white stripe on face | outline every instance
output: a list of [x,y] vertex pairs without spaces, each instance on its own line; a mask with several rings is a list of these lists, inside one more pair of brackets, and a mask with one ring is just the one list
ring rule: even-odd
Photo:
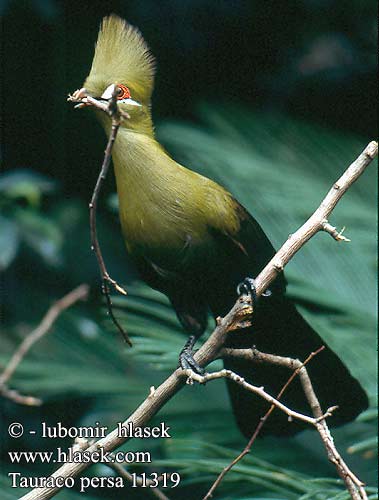
[[[110,84],[106,89],[101,96],[102,99],[106,99],[107,100],[111,99],[112,96],[114,91],[115,85],[116,84]],[[124,99],[118,100],[118,102],[123,103],[134,106],[141,107],[141,104],[134,100],[130,98],[128,98]]]

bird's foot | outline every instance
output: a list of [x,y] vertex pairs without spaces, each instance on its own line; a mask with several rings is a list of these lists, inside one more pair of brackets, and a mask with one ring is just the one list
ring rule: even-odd
[[[242,282],[238,284],[237,289],[237,294],[240,296],[244,295],[248,295],[252,298],[253,307],[255,307],[257,303],[258,299],[256,291],[255,281],[253,278],[247,277],[242,281]],[[264,297],[268,297],[272,295],[272,293],[268,288],[266,291],[262,293],[263,298]]]
[[185,370],[189,369],[198,374],[202,376],[205,372],[204,368],[203,368],[195,361],[194,356],[194,352],[193,348],[196,342],[197,338],[193,335],[188,338],[188,339],[182,350],[179,355],[179,367]]

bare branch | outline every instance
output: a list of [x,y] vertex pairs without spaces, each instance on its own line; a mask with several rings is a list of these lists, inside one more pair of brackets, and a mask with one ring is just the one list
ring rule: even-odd
[[37,405],[41,404],[41,400],[28,396],[23,396],[12,390],[9,390],[6,385],[27,353],[35,343],[48,333],[53,324],[61,313],[79,300],[85,300],[88,296],[89,287],[85,284],[82,284],[54,303],[49,309],[36,329],[29,333],[22,342],[14,353],[3,371],[0,375],[0,393],[18,403],[30,405]]
[[359,480],[352,472],[342,458],[335,445],[325,420],[325,417],[331,414],[337,407],[329,408],[324,415],[304,363],[298,360],[287,357],[276,356],[271,354],[262,353],[256,349],[231,349],[227,348],[222,350],[220,355],[231,356],[254,362],[279,365],[292,370],[297,369],[304,393],[315,419],[315,425],[325,447],[329,461],[335,466],[338,473],[343,480],[353,500],[366,500],[367,496],[364,487],[364,483]]
[[312,216],[293,234],[289,237],[285,243],[261,272],[256,279],[255,285],[258,297],[267,289],[270,283],[304,244],[320,230],[324,230],[323,225],[324,221],[327,220],[338,202],[344,194],[363,172],[370,163],[378,154],[378,143],[372,140],[355,161],[351,164],[339,179],[335,183]]
[[[322,221],[327,219],[341,197],[362,173],[376,155],[378,146],[376,142],[371,142],[352,165],[345,172],[329,192],[319,207],[303,226],[293,235],[288,239],[258,276],[255,281],[257,296],[261,295],[300,248],[315,234],[322,229]],[[134,426],[144,426],[185,384],[181,369],[177,369],[158,387],[152,391],[128,419],[124,421],[125,426],[132,422]],[[251,310],[251,300],[246,296],[239,297],[234,306],[225,317],[218,320],[214,330],[208,339],[194,356],[200,366],[205,366],[218,356],[229,331],[236,323],[236,317],[241,316],[241,312]],[[99,447],[103,447],[104,451],[112,451],[120,446],[129,439],[118,435],[119,430],[115,429],[88,449],[95,452]],[[51,476],[73,477],[79,474],[92,464],[86,463],[65,463]],[[53,497],[61,488],[37,488],[23,496],[21,500],[44,500]],[[332,451],[333,442],[324,419],[317,424],[319,432],[325,433],[323,439],[328,447],[328,455],[338,457],[336,466],[339,473],[342,459]],[[362,486],[356,487],[356,483],[349,474],[344,480],[350,494],[354,500],[358,499],[365,500],[367,497]]]
[[13,389],[9,389],[5,384],[0,387],[0,395],[1,395],[18,404],[21,404],[27,406],[38,406],[42,405],[43,401],[39,398],[31,396],[21,394],[17,391]]
[[[203,499],[204,500],[208,500],[212,497],[214,492],[227,474],[242,458],[250,452],[252,446],[265,423],[275,408],[275,404],[272,404],[260,421],[251,437],[245,447],[238,456],[233,459],[220,473]],[[278,394],[276,399],[279,400],[282,396],[288,387],[299,373],[300,368],[296,368],[291,375]],[[320,352],[325,348],[323,346],[313,353],[311,353],[301,366],[304,366]],[[229,351],[233,351],[233,349],[223,349],[220,354],[220,358],[222,356],[226,357],[235,354]]]
[[68,101],[78,103],[75,107],[91,106],[96,108],[107,114],[111,117],[111,129],[104,155],[102,166],[89,204],[90,220],[91,248],[95,253],[100,271],[102,282],[102,291],[105,297],[108,313],[112,321],[128,344],[132,347],[132,343],[127,333],[114,315],[112,305],[109,287],[110,284],[117,292],[123,295],[127,295],[126,290],[115,280],[111,277],[107,270],[100,246],[97,233],[96,215],[97,203],[102,184],[106,178],[110,164],[112,151],[122,119],[127,119],[131,117],[126,113],[120,110],[117,104],[117,85],[114,85],[111,99],[106,102],[100,101],[88,95],[86,89],[77,90],[73,95],[68,97]]
[[242,377],[230,370],[224,369],[217,372],[207,373],[203,375],[198,374],[189,369],[181,371],[182,375],[187,377],[187,384],[193,384],[193,381],[203,384],[216,379],[225,378],[229,379],[241,386],[248,391],[256,394],[284,412],[291,419],[296,419],[314,426],[322,419],[329,417],[332,411],[331,407],[326,413],[316,418],[313,418],[290,409],[265,391],[263,387],[255,386],[249,383]]

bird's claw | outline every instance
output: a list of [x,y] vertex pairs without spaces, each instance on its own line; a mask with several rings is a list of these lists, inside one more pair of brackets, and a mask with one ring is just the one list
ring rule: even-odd
[[[238,284],[237,289],[237,293],[239,296],[246,295],[252,296],[251,297],[254,307],[256,304],[258,299],[256,291],[255,281],[253,278],[247,277],[242,281],[242,282]],[[262,293],[263,298],[264,297],[268,297],[272,295],[272,293],[268,288],[266,291]]]
[[179,367],[185,370],[189,369],[202,376],[205,372],[204,368],[203,368],[195,361],[193,348],[196,342],[196,337],[192,334],[188,339],[182,350],[179,355]]
[[193,351],[189,349],[183,349],[180,354],[179,357],[179,367],[185,370],[189,369],[196,373],[200,375],[202,375],[205,373],[205,369],[200,366],[195,360],[193,356]]

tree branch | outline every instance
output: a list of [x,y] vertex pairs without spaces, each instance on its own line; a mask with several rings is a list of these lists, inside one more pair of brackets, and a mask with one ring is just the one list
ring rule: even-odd
[[[311,417],[292,410],[266,392],[263,387],[255,386],[249,383],[242,377],[230,370],[224,369],[216,372],[208,373],[201,375],[194,372],[190,369],[183,370],[183,375],[187,377],[187,384],[193,385],[193,381],[203,384],[216,379],[225,378],[229,379],[241,386],[248,391],[256,394],[270,403],[285,413],[291,419],[296,419],[312,425],[316,427],[319,421],[330,416],[331,414],[337,407],[329,408],[325,414],[321,414],[317,417]],[[302,368],[304,363],[299,362]],[[259,353],[265,356],[265,353]],[[231,356],[231,352],[227,355]]]
[[255,284],[258,296],[267,289],[271,281],[281,272],[289,261],[304,244],[319,231],[324,230],[329,217],[335,207],[344,194],[359,177],[370,163],[378,154],[378,143],[372,140],[358,157],[347,169],[343,174],[333,185],[317,209],[312,215],[294,234],[290,235],[285,243],[266,266],[258,276]]
[[[222,470],[203,499],[204,500],[208,500],[212,497],[214,492],[226,475],[243,457],[249,453],[256,439],[265,423],[275,408],[275,404],[272,404],[260,421],[251,437],[243,450]],[[296,368],[291,375],[278,394],[276,399],[279,400],[282,396],[288,387],[299,373],[300,368]],[[301,366],[304,366],[320,352],[325,349],[322,345],[318,350],[310,354]],[[230,353],[226,348],[221,350],[220,357],[223,356],[227,357]]]
[[[255,281],[257,296],[262,294],[300,248],[313,236],[322,229],[322,224],[327,219],[338,202],[346,191],[357,179],[377,154],[378,146],[376,142],[371,142],[334,185],[313,215],[292,235],[288,239],[258,276]],[[228,332],[244,321],[252,312],[251,300],[246,296],[239,297],[234,306],[224,318],[219,318],[216,327],[208,339],[195,355],[195,359],[201,366],[205,366],[218,356]],[[150,392],[148,396],[127,420],[122,424],[126,426],[131,422],[135,426],[143,426],[184,386],[183,373],[182,369],[177,369],[155,390]],[[112,451],[126,442],[128,438],[118,436],[118,432],[116,428],[105,437],[99,440],[87,450],[94,451],[103,446],[104,451]],[[73,477],[85,470],[91,464],[85,463],[66,463],[51,475],[54,476]],[[23,496],[21,500],[44,500],[53,497],[60,488],[37,488]],[[353,499],[365,498],[362,492],[357,493],[353,480],[350,475],[344,479]],[[329,450],[332,445],[332,439],[328,431],[324,419],[318,423],[320,433],[324,433]]]
[[37,327],[27,335],[17,349],[0,375],[0,393],[18,403],[35,406],[43,403],[40,399],[29,396],[24,396],[15,391],[8,389],[7,384],[21,362],[33,345],[45,335],[46,335],[60,314],[79,300],[85,300],[88,296],[89,287],[85,284],[82,284],[54,303],[49,309]]
[[[305,367],[305,362],[303,363],[299,360],[270,354],[262,353],[256,349],[235,349],[225,348],[221,350],[220,356],[229,356],[247,360],[253,363],[261,363],[272,364],[282,366],[292,370],[297,370],[305,396],[312,411],[314,418],[314,422],[311,422],[316,428],[321,438],[327,453],[329,461],[335,466],[338,473],[343,480],[353,500],[367,500],[367,496],[364,488],[364,483],[355,476],[341,457],[335,445],[324,417],[329,416],[337,407],[329,408],[324,415],[313,387],[311,380]],[[282,408],[273,401],[273,404],[283,410]],[[296,418],[300,418],[297,414]]]

